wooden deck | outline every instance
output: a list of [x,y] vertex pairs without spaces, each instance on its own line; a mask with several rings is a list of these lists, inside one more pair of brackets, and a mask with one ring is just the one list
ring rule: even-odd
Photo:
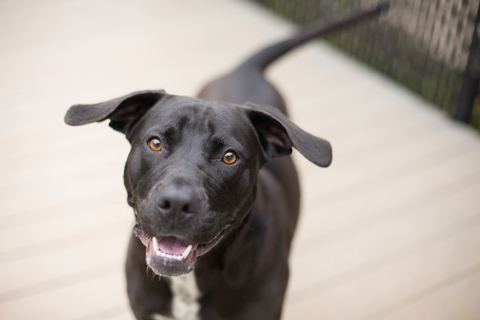
[[[123,164],[128,152],[128,142],[105,123],[75,128],[64,125],[63,116],[69,106],[76,103],[95,103],[141,89],[165,88],[169,93],[194,95],[204,82],[224,72],[255,50],[292,32],[294,26],[250,2],[219,0],[185,1],[150,0],[140,1],[114,0],[2,0],[0,4],[0,288],[0,319],[63,320],[132,319],[126,298],[123,264],[134,215],[127,205],[122,179]],[[268,74],[285,96],[293,118],[302,128],[329,140],[335,149],[332,167],[321,170],[295,154],[301,175],[303,190],[303,211],[291,261],[292,274],[283,319],[329,319],[389,319],[480,319],[480,139],[478,133],[456,124],[421,99],[323,43],[316,41],[287,56],[269,69]]]

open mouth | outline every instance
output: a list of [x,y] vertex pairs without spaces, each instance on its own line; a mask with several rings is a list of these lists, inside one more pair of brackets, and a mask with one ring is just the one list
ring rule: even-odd
[[194,268],[197,258],[211,250],[222,238],[230,226],[225,227],[221,232],[210,241],[206,243],[196,243],[172,236],[150,236],[145,234],[141,228],[138,222],[133,229],[135,236],[139,238],[146,248],[146,260],[147,264],[157,275],[164,276],[177,276],[188,273]]

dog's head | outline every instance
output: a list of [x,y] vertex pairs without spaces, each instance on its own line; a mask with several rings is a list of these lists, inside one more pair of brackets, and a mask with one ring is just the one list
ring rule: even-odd
[[136,225],[133,231],[146,247],[146,263],[156,274],[170,276],[185,274],[192,270],[198,257],[202,256],[215,246],[228,231],[239,226],[252,208],[255,199],[258,174],[261,167],[272,158],[290,154],[293,146],[307,158],[319,166],[329,166],[332,157],[330,144],[301,130],[275,108],[249,104],[242,106],[178,96],[169,95],[162,91],[142,91],[98,104],[71,106],[65,117],[65,123],[72,125],[81,125],[110,118],[110,127],[125,134],[132,147],[125,166],[124,179],[129,204],[135,211]]

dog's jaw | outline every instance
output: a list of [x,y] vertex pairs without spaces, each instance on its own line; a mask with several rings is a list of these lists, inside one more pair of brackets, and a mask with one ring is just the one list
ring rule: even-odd
[[141,241],[146,248],[146,255],[145,257],[147,266],[156,274],[160,276],[166,276],[170,277],[183,275],[192,271],[198,258],[208,252],[219,243],[227,232],[230,226],[228,225],[217,235],[209,242],[202,244],[196,243],[175,237],[171,236],[166,237],[156,236],[149,236],[144,233],[139,224],[134,227],[134,233]]

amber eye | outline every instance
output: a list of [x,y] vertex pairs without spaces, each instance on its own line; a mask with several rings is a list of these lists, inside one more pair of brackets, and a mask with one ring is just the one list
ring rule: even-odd
[[160,151],[162,149],[162,145],[160,139],[157,138],[153,138],[149,140],[148,144],[151,149],[155,151]]
[[227,164],[231,164],[235,163],[237,159],[237,155],[233,152],[231,151],[227,151],[224,155],[222,161]]

